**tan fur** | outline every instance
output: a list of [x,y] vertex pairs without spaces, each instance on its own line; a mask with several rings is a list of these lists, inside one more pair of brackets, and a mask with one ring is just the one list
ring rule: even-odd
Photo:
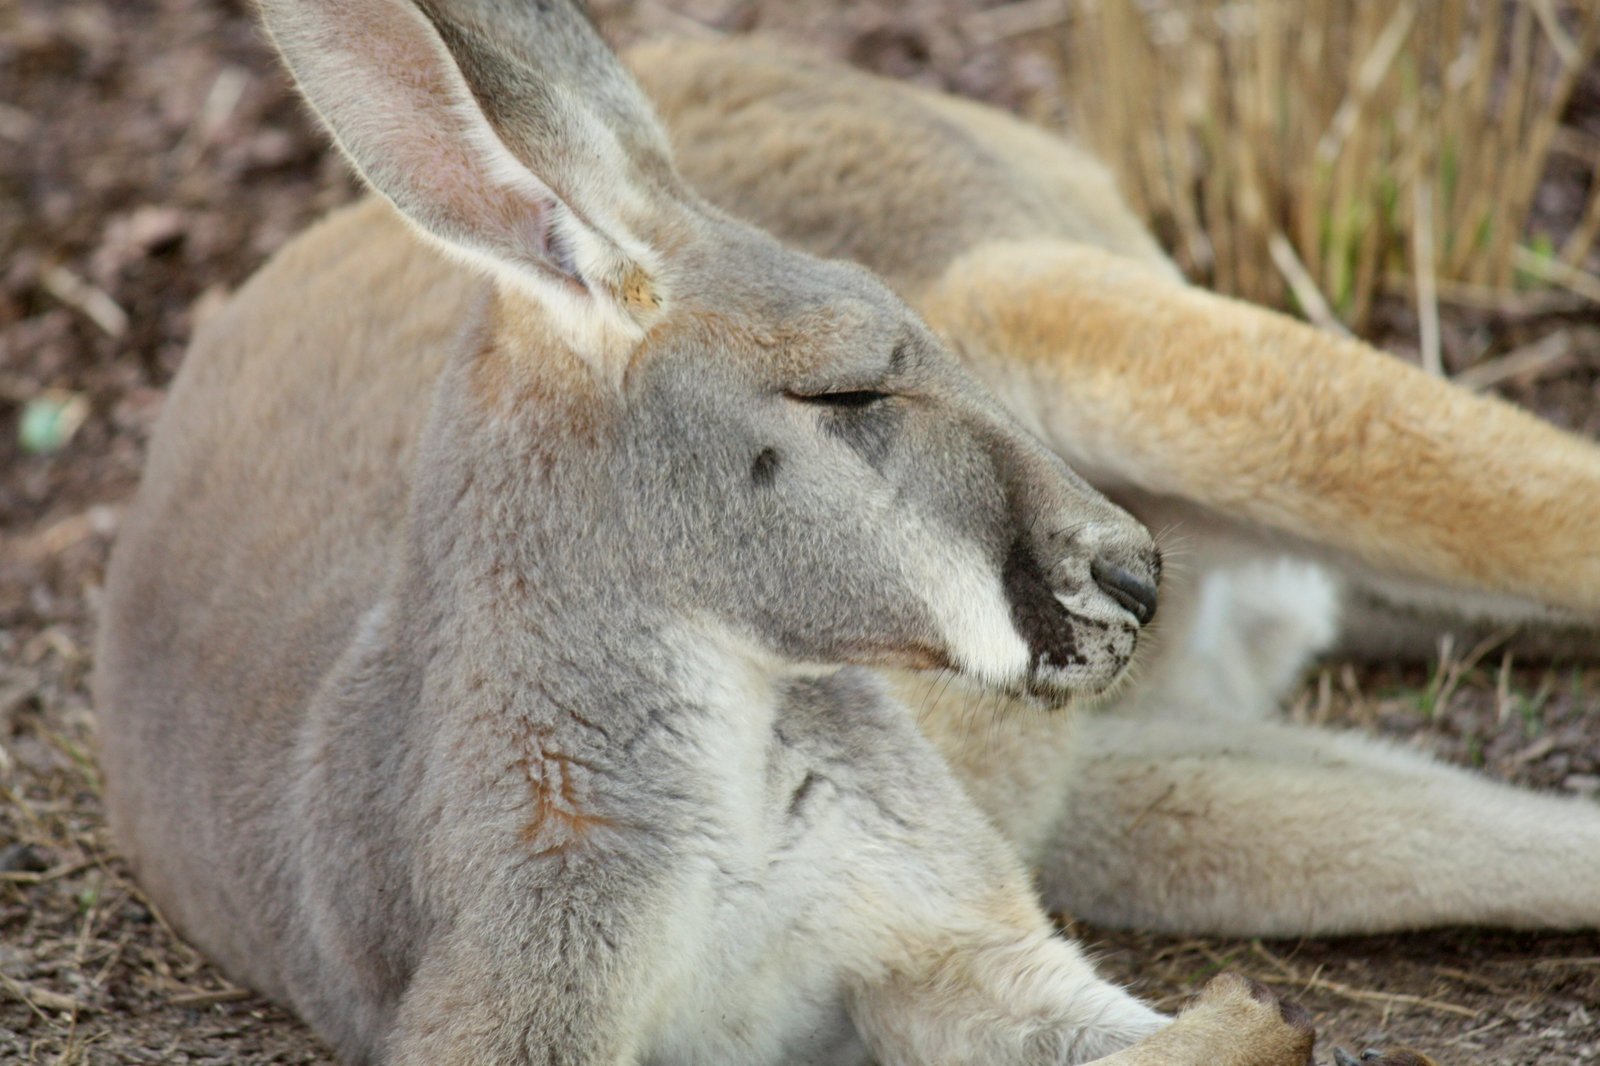
[[[419,241],[387,205],[363,203],[312,228],[254,276],[229,304],[202,325],[190,348],[187,372],[166,401],[192,409],[184,434],[166,434],[151,445],[139,502],[119,530],[119,553],[143,562],[128,571],[103,620],[96,664],[99,678],[117,678],[117,700],[135,702],[145,690],[182,690],[204,681],[226,691],[250,688],[256,670],[273,682],[250,703],[243,725],[215,755],[237,795],[276,790],[265,754],[296,727],[300,706],[343,647],[337,634],[350,629],[363,606],[349,590],[379,584],[387,565],[386,535],[405,515],[404,487],[391,472],[414,465],[417,432],[427,411],[403,398],[421,393],[441,368],[461,323],[425,315],[368,316],[333,294],[383,290],[408,308],[443,299],[487,313],[480,282]],[[176,886],[202,878],[221,841],[204,836],[195,852],[178,842],[203,828],[167,825],[159,804],[175,792],[179,803],[199,803],[201,782],[179,774],[149,784],[113,773],[108,815],[119,840],[172,841],[172,856],[192,855],[191,865],[150,865],[140,874],[181,929],[228,921],[227,913],[188,913]],[[207,605],[209,636],[203,657],[173,656],[145,606],[165,590]],[[340,543],[366,544],[348,557],[367,573],[345,575],[345,581],[286,587],[281,576],[315,568]],[[148,741],[142,730],[101,730],[102,761],[112,767],[132,761],[135,747]],[[221,392],[274,399],[259,415],[189,399]],[[224,460],[232,441],[257,458],[248,482]],[[231,516],[251,510],[267,499],[274,520],[238,528]],[[358,338],[336,362],[310,358],[352,333]],[[303,483],[295,468],[311,461],[322,463],[327,477]],[[263,360],[234,339],[243,336],[289,360]],[[225,580],[232,567],[263,575],[248,584]],[[278,394],[270,384],[287,374],[304,387]],[[427,358],[397,362],[387,356],[398,349],[429,353]],[[238,654],[242,648],[260,648],[267,661],[253,665]],[[270,944],[245,947],[240,956],[265,954]],[[356,496],[346,490],[353,483],[372,487]]]
[[1354,563],[1447,584],[1472,586],[1600,617],[1600,450],[1507,404],[1451,387],[1387,355],[1254,307],[1196,290],[1096,249],[1035,242],[984,245],[954,263],[920,300],[926,317],[988,373],[988,377],[1100,482],[1176,496],[1344,554]]
[[[1134,1047],[1100,1060],[1101,1066],[1147,1066],[1184,1061],[1211,1053],[1215,1066],[1275,1066],[1280,1063],[1313,1064],[1314,1035],[1304,1013],[1283,1008],[1264,988],[1236,975],[1224,974],[1213,980],[1171,1026]],[[1258,1033],[1257,1038],[1225,1050],[1228,1033]]]

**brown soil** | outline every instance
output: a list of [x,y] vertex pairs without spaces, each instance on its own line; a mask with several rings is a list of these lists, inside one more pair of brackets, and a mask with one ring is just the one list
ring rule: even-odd
[[[87,681],[93,614],[109,544],[192,321],[312,218],[354,194],[353,184],[310,127],[239,0],[14,0],[0,4],[0,1061],[36,1063],[330,1063],[330,1057],[284,1012],[234,990],[164,927],[126,875],[101,822]],[[1349,1046],[1410,1041],[1451,1064],[1600,1062],[1600,934],[1526,935],[1472,931],[1271,944],[1079,931],[1102,951],[1107,969],[1169,1007],[1222,965],[1244,970],[1313,1007],[1326,1037]],[[1059,109],[1061,24],[1048,3],[991,4],[951,1],[788,4],[777,0],[686,0],[601,9],[614,38],[708,26],[724,32],[773,27],[868,66],[1046,117]],[[1600,790],[1600,671],[1567,668],[1514,669],[1500,687],[1492,657],[1443,685],[1451,670],[1330,668],[1312,682],[1295,713],[1311,719],[1385,732],[1513,781],[1579,793]],[[1594,435],[1600,423],[1595,315],[1564,305],[1548,312],[1447,310],[1449,334],[1498,353],[1565,328],[1576,338],[1573,353],[1507,385],[1508,395],[1552,419]],[[87,403],[87,420],[55,455],[27,454],[18,443],[23,406],[51,388]],[[1541,200],[1541,218],[1570,227],[1582,202],[1584,179],[1557,175]],[[1590,79],[1569,121],[1592,131],[1600,125],[1600,79]],[[1403,349],[1411,344],[1408,316],[1396,306],[1381,338]]]

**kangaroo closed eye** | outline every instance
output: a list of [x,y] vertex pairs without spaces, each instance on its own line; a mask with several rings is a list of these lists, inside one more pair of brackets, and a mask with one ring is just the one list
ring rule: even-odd
[[889,398],[891,394],[869,390],[852,390],[846,391],[817,393],[813,394],[789,393],[790,397],[801,402],[821,406],[846,409],[854,409],[865,408]]

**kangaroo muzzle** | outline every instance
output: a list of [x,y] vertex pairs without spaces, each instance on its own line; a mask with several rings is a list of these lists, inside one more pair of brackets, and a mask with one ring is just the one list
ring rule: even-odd
[[1081,480],[1061,460],[1021,433],[1005,441],[995,458],[1005,482],[1012,516],[1011,540],[1002,564],[1002,584],[1009,602],[1012,624],[1029,650],[1027,674],[1018,687],[1028,695],[1056,703],[1075,694],[1101,693],[1121,678],[1131,660],[1141,628],[1156,616],[1161,557],[1147,528]]

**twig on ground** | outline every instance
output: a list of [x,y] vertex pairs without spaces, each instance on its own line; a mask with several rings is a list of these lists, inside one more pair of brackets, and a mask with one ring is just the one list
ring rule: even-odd
[[1471,972],[1452,967],[1435,966],[1433,971],[1441,975],[1461,982],[1479,987],[1498,995],[1511,996],[1515,994],[1516,990]]
[[44,290],[69,307],[81,313],[111,338],[120,338],[126,333],[129,323],[128,315],[112,297],[63,266],[55,265],[44,271],[39,280]]
[[1420,176],[1413,187],[1414,205],[1414,238],[1413,261],[1417,283],[1416,295],[1418,310],[1420,355],[1423,368],[1434,376],[1443,376],[1440,321],[1436,276],[1436,260],[1433,233],[1434,202],[1432,182]]
[[1504,1025],[1507,1019],[1503,1017],[1496,1017],[1482,1025],[1474,1027],[1448,1041],[1450,1046],[1465,1046],[1479,1037]]
[[20,871],[10,871],[0,872],[0,883],[10,883],[22,885],[33,885],[45,883],[65,878],[97,865],[97,859],[90,858],[56,867],[42,872]]
[[1508,641],[1515,633],[1514,628],[1505,628],[1489,634],[1470,649],[1465,656],[1457,659],[1450,654],[1448,636],[1441,642],[1440,683],[1433,695],[1433,714],[1437,715],[1445,712],[1462,679],[1474,669],[1490,651]]
[[1402,993],[1390,993],[1358,988],[1321,977],[1320,971],[1304,976],[1268,950],[1258,941],[1252,941],[1250,950],[1278,971],[1278,978],[1259,978],[1282,984],[1299,984],[1305,991],[1323,990],[1349,999],[1383,1005],[1387,1009],[1399,1005],[1413,1006],[1469,1018],[1479,1017],[1482,1011],[1438,999]]
[[80,512],[55,521],[42,528],[8,538],[0,537],[0,544],[9,558],[36,565],[93,536],[109,536],[114,532],[122,510],[122,505],[95,504]]
[[181,1008],[190,1009],[200,1008],[253,998],[256,993],[239,987],[185,994],[172,997],[168,1000],[170,1005]]
[[1535,969],[1548,969],[1568,967],[1600,966],[1600,956],[1553,958],[1537,960],[1531,964]]
[[18,980],[0,972],[0,985],[14,997],[27,1006],[43,1020],[54,1023],[55,1019],[49,1017],[46,1011],[73,1015],[89,1010],[88,1006],[74,998]]
[[[1506,319],[1538,318],[1546,315],[1568,313],[1587,309],[1591,302],[1578,294],[1562,290],[1519,291],[1466,282],[1448,280],[1440,276],[1435,282],[1440,303],[1462,308],[1492,313]],[[1383,276],[1382,289],[1387,294],[1405,297],[1413,296],[1417,282],[1414,276],[1406,271],[1390,271]]]
[[1600,304],[1600,278],[1563,261],[1542,256],[1529,249],[1519,246],[1513,253],[1514,265],[1539,280],[1560,286],[1592,302]]
[[179,170],[187,171],[199,160],[208,146],[214,142],[234,113],[249,83],[248,72],[236,66],[227,66],[219,72],[205,98],[197,118],[173,152],[171,158],[177,160]]
[[1286,237],[1280,232],[1274,232],[1268,239],[1269,254],[1299,303],[1308,320],[1323,328],[1347,337],[1351,334],[1333,312]]

